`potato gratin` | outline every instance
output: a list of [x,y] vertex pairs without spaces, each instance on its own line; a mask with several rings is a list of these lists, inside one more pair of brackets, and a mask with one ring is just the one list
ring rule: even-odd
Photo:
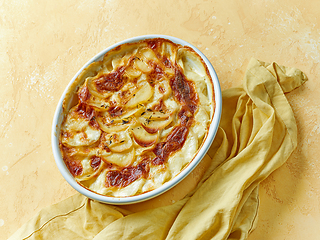
[[213,84],[205,64],[197,53],[188,47],[182,46],[165,39],[159,38],[143,40],[139,42],[121,45],[108,52],[101,61],[90,64],[78,77],[73,86],[74,92],[70,91],[64,100],[65,117],[62,123],[59,140],[62,155],[67,167],[78,183],[94,192],[107,196],[124,197],[138,195],[156,189],[176,176],[195,156],[206,136],[214,113]]

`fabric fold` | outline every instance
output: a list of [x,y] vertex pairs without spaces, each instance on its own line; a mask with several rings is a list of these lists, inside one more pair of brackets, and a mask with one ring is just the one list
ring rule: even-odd
[[284,93],[289,92],[303,84],[307,79],[304,73],[297,69],[281,66],[275,63],[269,64],[252,58],[249,63],[244,77],[242,86],[225,90],[222,95],[223,101],[222,114],[219,128],[215,139],[207,154],[211,159],[210,164],[196,188],[183,199],[171,205],[134,213],[129,212],[120,207],[111,206],[90,200],[79,194],[47,208],[41,211],[31,220],[19,229],[10,239],[92,239],[96,240],[105,239],[215,239],[244,240],[254,228],[257,218],[259,204],[258,193],[259,183],[265,179],[285,162],[297,146],[297,127],[292,109]]

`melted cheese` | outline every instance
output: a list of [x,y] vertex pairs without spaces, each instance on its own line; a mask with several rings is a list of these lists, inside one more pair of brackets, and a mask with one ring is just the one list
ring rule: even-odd
[[66,119],[62,128],[62,131],[65,133],[61,136],[61,140],[63,144],[74,147],[85,146],[90,145],[94,143],[99,140],[101,132],[100,129],[96,129],[88,124],[91,122],[78,116],[74,111],[74,109],[72,109],[68,115]]
[[159,187],[176,176],[193,160],[206,136],[214,111],[212,82],[205,65],[202,60],[192,49],[178,45],[163,39],[152,39],[130,44],[124,44],[109,52],[105,55],[102,61],[93,63],[82,72],[78,77],[75,84],[79,89],[77,93],[70,92],[65,100],[66,116],[62,124],[60,138],[61,150],[64,160],[77,181],[86,188],[103,195],[121,197],[131,196],[150,191]]

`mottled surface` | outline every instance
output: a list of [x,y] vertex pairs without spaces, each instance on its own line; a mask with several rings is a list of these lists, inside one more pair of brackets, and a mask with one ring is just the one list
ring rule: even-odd
[[[216,70],[223,89],[239,85],[244,74],[248,62],[251,56],[267,62],[275,61],[279,64],[298,68],[305,72],[310,79],[306,84],[287,95],[295,114],[298,126],[298,148],[285,164],[261,184],[259,219],[256,230],[250,235],[249,240],[318,239],[320,234],[320,162],[319,158],[320,142],[320,79],[320,1],[316,0],[299,1],[295,0],[272,1],[268,0],[242,1],[229,0],[211,1],[190,0],[186,1],[155,1],[139,0],[130,2],[122,0],[96,1],[37,1],[33,0],[17,1],[1,1],[0,2],[0,113],[0,239],[6,239],[25,222],[41,209],[76,193],[62,177],[55,164],[51,149],[51,124],[56,105],[65,87],[81,66],[97,53],[114,43],[138,35],[156,33],[170,35],[181,38],[195,45],[209,58]],[[184,196],[193,186],[205,167],[205,161],[184,182],[166,194],[148,202],[128,207],[137,210],[170,203]]]

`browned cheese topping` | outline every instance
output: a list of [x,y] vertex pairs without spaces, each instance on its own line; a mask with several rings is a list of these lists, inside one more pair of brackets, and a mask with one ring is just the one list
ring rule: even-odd
[[[159,38],[121,45],[106,54],[101,61],[93,63],[79,75],[73,87],[78,89],[76,93],[70,92],[67,96],[64,103],[66,116],[62,124],[60,136],[60,148],[65,162],[68,168],[77,181],[86,188],[103,195],[122,197],[137,195],[157,188],[177,175],[195,156],[206,136],[214,111],[214,103],[212,82],[206,66],[200,57],[190,48],[175,44],[167,40]],[[67,107],[72,98],[74,103],[72,107]]]

